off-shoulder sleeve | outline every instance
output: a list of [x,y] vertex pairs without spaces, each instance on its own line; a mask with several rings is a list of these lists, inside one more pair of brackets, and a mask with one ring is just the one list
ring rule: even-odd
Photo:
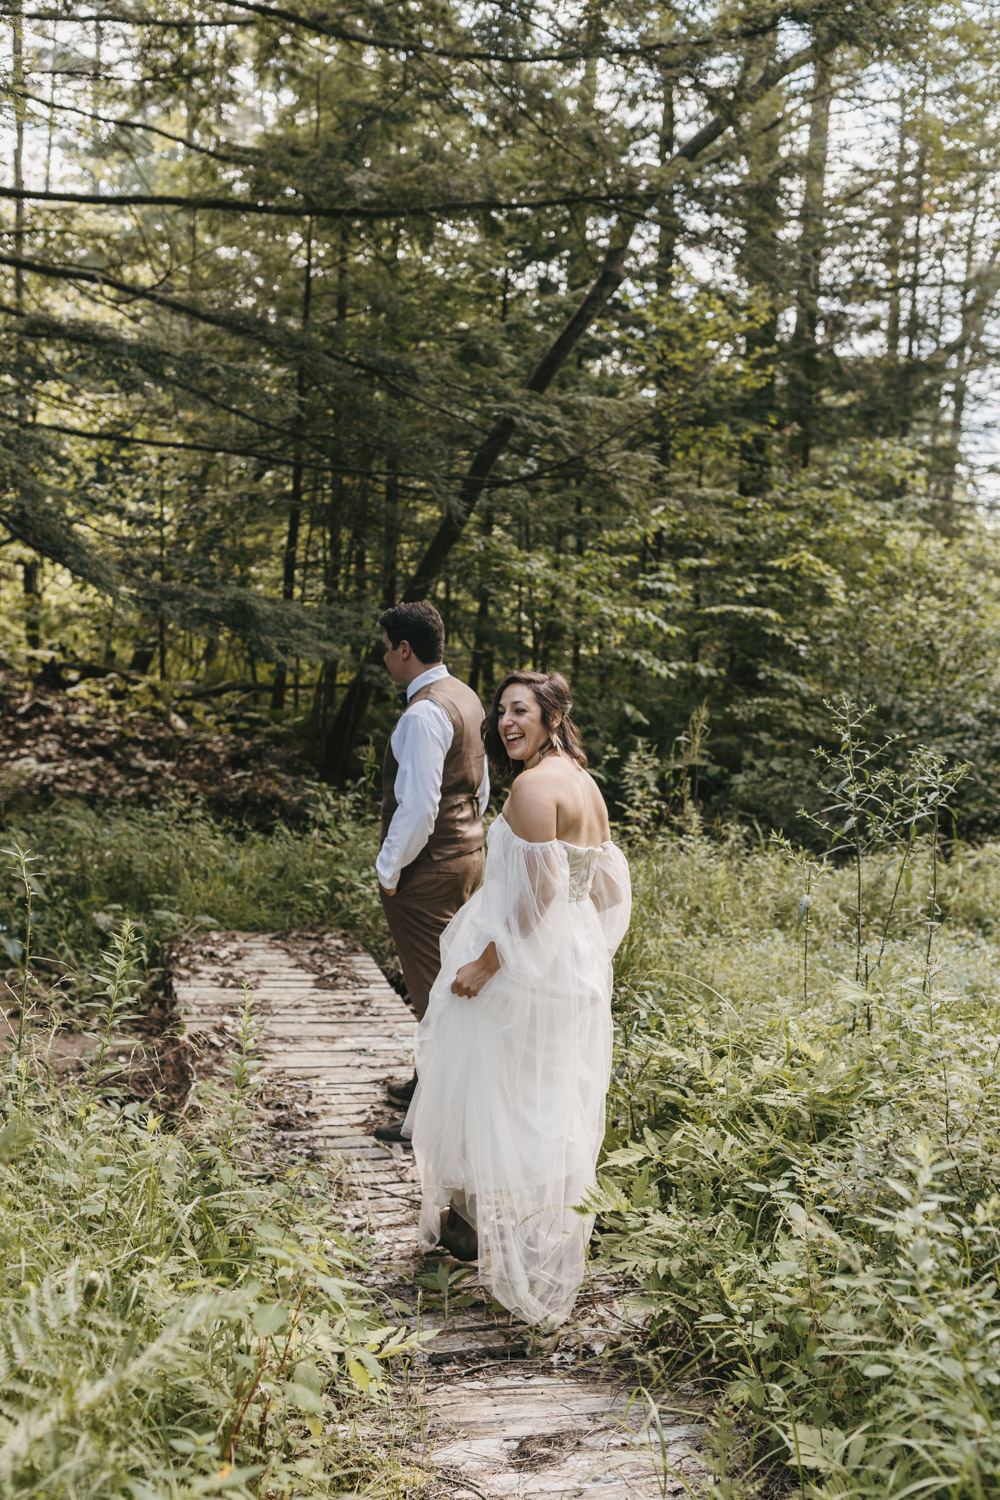
[[591,888],[590,898],[597,912],[598,918],[610,956],[616,951],[628,928],[631,914],[631,888],[629,867],[623,854],[612,842],[603,844],[600,858]]
[[502,969],[513,975],[522,975],[534,981],[558,959],[566,929],[568,898],[568,870],[565,850],[556,842],[530,843],[504,828],[502,837],[491,842],[486,878],[482,890],[478,924],[485,943],[495,942]]

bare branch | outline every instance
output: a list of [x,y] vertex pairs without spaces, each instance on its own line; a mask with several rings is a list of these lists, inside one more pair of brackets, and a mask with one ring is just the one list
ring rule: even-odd
[[636,212],[648,207],[657,194],[652,190],[627,193],[568,193],[550,197],[512,199],[474,198],[407,204],[377,204],[365,203],[322,205],[304,197],[301,202],[269,202],[231,197],[203,197],[179,194],[114,193],[109,194],[23,189],[1,186],[0,200],[83,205],[105,208],[128,207],[167,207],[199,212],[206,211],[281,218],[310,218],[322,220],[374,220],[398,218],[432,218],[483,212],[505,213],[536,212],[542,209],[587,205],[606,211],[625,211],[628,204]]
[[[395,37],[340,24],[323,14],[299,14],[284,7],[264,4],[254,0],[228,0],[230,8],[252,19],[237,15],[172,19],[121,10],[70,16],[52,9],[24,12],[23,20],[50,22],[72,20],[81,23],[117,24],[180,31],[250,25],[255,20],[270,21],[366,49],[448,61],[527,65],[558,63],[574,65],[593,55],[594,45],[581,31],[580,41],[561,46],[531,50],[498,50],[494,47],[444,46],[422,37]],[[764,6],[754,18],[730,30],[701,33],[690,36],[674,34],[645,41],[617,41],[609,35],[601,38],[601,56],[618,60],[658,58],[665,53],[676,56],[686,49],[698,53],[748,41],[769,34],[786,13],[794,11],[794,18],[803,26],[812,20],[814,11],[823,16],[829,9],[828,0],[815,0],[810,4],[789,5],[777,4],[769,10]],[[0,15],[12,14],[9,4],[0,4]]]
[[183,146],[190,151],[202,154],[227,164],[240,164],[245,162],[251,153],[245,152],[232,156],[199,144],[189,139],[144,122],[112,117],[67,104],[45,99],[25,91],[12,91],[14,96],[42,106],[47,110],[55,109],[65,113],[71,113],[87,119],[110,125],[116,128],[147,132]]

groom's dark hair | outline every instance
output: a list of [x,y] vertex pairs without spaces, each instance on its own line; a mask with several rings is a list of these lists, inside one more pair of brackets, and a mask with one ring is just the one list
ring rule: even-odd
[[414,654],[422,664],[436,664],[442,660],[444,647],[444,628],[442,619],[436,608],[429,601],[417,601],[400,603],[384,611],[379,617],[379,625],[385,632],[394,648],[398,647],[403,639],[408,642]]

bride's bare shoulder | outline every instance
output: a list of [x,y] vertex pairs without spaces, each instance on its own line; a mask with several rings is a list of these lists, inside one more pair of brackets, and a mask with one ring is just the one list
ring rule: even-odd
[[556,837],[557,827],[558,799],[550,777],[537,775],[539,768],[523,772],[515,779],[504,808],[504,815],[517,835],[530,842],[548,842]]

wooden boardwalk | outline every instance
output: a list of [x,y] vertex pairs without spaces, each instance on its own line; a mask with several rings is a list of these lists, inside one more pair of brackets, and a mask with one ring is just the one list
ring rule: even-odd
[[[377,1119],[391,1118],[384,1102],[384,1080],[411,1072],[413,1019],[369,955],[343,934],[211,933],[180,946],[170,963],[174,997],[191,1043],[209,1057],[236,1033],[245,982],[260,1020],[266,1121],[273,1149],[283,1156],[335,1159],[344,1180],[343,1214],[348,1224],[374,1239],[373,1279],[412,1311],[412,1321],[439,1330],[424,1354],[422,1379],[410,1380],[406,1399],[420,1401],[420,1441],[408,1458],[428,1471],[427,1497],[485,1500],[601,1496],[609,1500],[644,1500],[696,1491],[703,1471],[697,1456],[699,1429],[691,1419],[661,1407],[655,1434],[650,1431],[648,1412],[633,1389],[611,1375],[602,1356],[623,1316],[613,1287],[587,1284],[571,1321],[547,1340],[493,1308],[487,1295],[444,1254],[421,1255],[415,1242],[419,1187],[410,1151],[377,1143],[370,1132]],[[443,1263],[451,1307],[426,1285]]]

